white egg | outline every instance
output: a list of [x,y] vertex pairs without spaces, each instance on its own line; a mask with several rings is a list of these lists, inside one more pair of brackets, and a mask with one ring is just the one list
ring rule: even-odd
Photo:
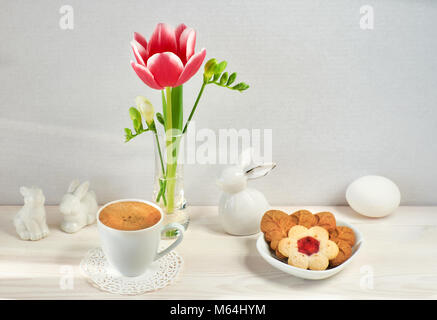
[[389,215],[399,206],[401,197],[400,190],[394,182],[387,178],[380,176],[370,175],[368,176],[364,176],[353,181],[348,187],[346,191],[346,199],[351,208],[362,215],[370,217],[383,217]]

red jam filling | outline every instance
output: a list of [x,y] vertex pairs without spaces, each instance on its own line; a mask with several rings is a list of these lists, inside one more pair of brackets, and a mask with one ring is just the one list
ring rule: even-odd
[[309,236],[302,238],[297,241],[298,247],[298,251],[305,254],[309,256],[319,251],[319,241],[312,237]]

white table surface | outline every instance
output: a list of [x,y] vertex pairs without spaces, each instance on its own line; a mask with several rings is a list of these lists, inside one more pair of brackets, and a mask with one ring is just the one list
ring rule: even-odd
[[[355,225],[362,232],[365,243],[360,253],[350,265],[337,275],[326,280],[316,281],[298,279],[274,269],[258,255],[255,245],[257,235],[241,237],[236,237],[225,234],[218,222],[217,207],[190,207],[191,222],[183,243],[175,250],[184,258],[184,268],[172,285],[158,291],[137,296],[121,296],[103,292],[90,285],[80,272],[79,263],[89,249],[100,246],[95,224],[72,235],[63,232],[58,228],[61,218],[56,206],[46,207],[48,224],[51,232],[47,238],[39,241],[23,241],[19,239],[12,224],[12,220],[19,207],[3,206],[0,210],[0,298],[7,299],[223,299],[391,299],[437,299],[437,207],[402,207],[389,217],[378,219],[365,218],[355,213],[348,207],[276,207],[290,213],[298,209],[306,208],[314,212],[331,211],[339,218]],[[62,289],[60,282],[66,270],[72,270],[74,289]]]

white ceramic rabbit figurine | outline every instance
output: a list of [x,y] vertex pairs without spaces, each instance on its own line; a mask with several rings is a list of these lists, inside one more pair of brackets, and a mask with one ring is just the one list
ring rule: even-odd
[[95,193],[92,191],[88,191],[90,183],[87,181],[80,184],[79,180],[75,179],[71,183],[66,194],[63,197],[60,204],[60,210],[64,218],[61,224],[61,229],[68,233],[72,233],[76,232],[85,226],[95,222],[98,209],[98,207]]
[[29,188],[24,186],[19,189],[24,198],[24,205],[16,215],[13,220],[16,231],[22,240],[39,240],[45,237],[50,233],[46,221],[46,214],[44,206],[45,198],[41,189],[34,187]]
[[260,232],[260,223],[262,216],[268,209],[269,205],[263,194],[256,189],[246,188],[247,180],[262,177],[269,173],[277,164],[271,163],[267,163],[254,166],[250,166],[252,159],[251,149],[246,149],[241,153],[239,164],[224,170],[218,182],[219,187],[223,190],[219,203],[219,215],[223,228],[227,233],[235,235],[248,235]]

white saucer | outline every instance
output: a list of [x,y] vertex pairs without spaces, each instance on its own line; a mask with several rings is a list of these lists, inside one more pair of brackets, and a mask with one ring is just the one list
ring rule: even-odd
[[101,290],[117,294],[130,295],[136,295],[157,290],[162,288],[172,283],[182,268],[183,264],[183,258],[174,251],[173,251],[153,263],[149,269],[143,274],[137,277],[126,277],[122,275],[108,263],[101,248],[94,248],[89,251],[81,262],[80,267],[83,273],[89,280],[92,284]]

